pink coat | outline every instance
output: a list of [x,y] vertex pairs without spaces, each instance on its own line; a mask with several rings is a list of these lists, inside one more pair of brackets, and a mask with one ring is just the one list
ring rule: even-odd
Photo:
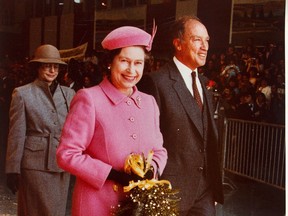
[[71,103],[71,109],[67,117],[62,133],[60,144],[57,150],[57,161],[60,167],[76,176],[77,180],[74,189],[73,195],[72,214],[75,216],[93,216],[98,215],[105,216],[111,215],[111,208],[119,203],[123,199],[122,186],[116,193],[113,189],[114,182],[106,179],[112,167],[117,170],[123,170],[125,158],[131,153],[144,153],[146,157],[150,150],[154,151],[154,168],[158,164],[160,174],[162,173],[167,161],[167,150],[162,146],[163,140],[159,127],[159,111],[155,99],[151,96],[138,91],[135,86],[133,96],[128,97],[121,93],[105,78],[98,86],[78,91]]

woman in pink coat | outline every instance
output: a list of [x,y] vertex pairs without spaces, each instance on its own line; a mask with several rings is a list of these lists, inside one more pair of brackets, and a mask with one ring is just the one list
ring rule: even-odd
[[65,123],[57,153],[57,160],[60,167],[76,176],[76,182],[73,193],[72,216],[107,216],[112,214],[112,209],[125,199],[122,187],[128,185],[130,180],[137,180],[141,177],[126,174],[123,170],[126,157],[132,153],[143,153],[146,157],[150,150],[154,151],[152,164],[155,173],[161,174],[166,164],[167,156],[166,149],[162,147],[163,139],[159,127],[159,112],[157,104],[153,97],[138,91],[136,85],[142,76],[147,53],[151,48],[154,32],[152,36],[139,28],[128,26],[116,29],[108,34],[102,42],[103,49],[107,49],[110,55],[109,73],[99,85],[86,89],[79,90],[73,99],[70,111]]

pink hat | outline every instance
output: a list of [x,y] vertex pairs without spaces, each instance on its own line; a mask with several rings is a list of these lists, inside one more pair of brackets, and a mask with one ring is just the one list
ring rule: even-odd
[[120,27],[110,32],[104,39],[101,44],[103,48],[108,50],[112,50],[125,47],[137,45],[145,46],[146,50],[150,51],[152,47],[152,45],[153,39],[156,33],[157,27],[156,28],[154,23],[153,27],[152,36],[143,30],[139,28],[131,26],[126,26]]

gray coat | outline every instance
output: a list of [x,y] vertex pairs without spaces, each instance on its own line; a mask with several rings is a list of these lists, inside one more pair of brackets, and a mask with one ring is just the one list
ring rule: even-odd
[[[35,81],[26,85],[14,89],[12,99],[10,110],[10,124],[7,149],[6,162],[6,173],[17,173],[21,174],[21,185],[19,189],[19,195],[22,197],[18,199],[18,209],[28,209],[30,215],[62,215],[60,212],[66,209],[67,190],[69,185],[69,179],[63,171],[59,168],[56,161],[56,150],[59,143],[61,132],[70,104],[75,92],[67,87],[58,85],[52,97],[48,84],[37,79]],[[32,213],[32,209],[40,209],[43,208],[43,214],[39,212]],[[59,200],[61,200],[64,206],[59,205]],[[41,204],[37,203],[39,199],[43,201]],[[22,214],[28,214],[27,212]]]
[[206,172],[211,184],[215,200],[221,203],[223,202],[223,197],[220,171],[220,167],[217,148],[218,137],[215,123],[213,119],[213,112],[212,93],[206,89],[206,85],[207,79],[199,74],[199,78],[203,89],[204,105],[204,116],[202,120],[200,112],[196,102],[187,88],[181,75],[173,61],[171,61],[156,72],[150,74],[142,80],[142,90],[153,95],[158,103],[160,111],[160,125],[164,140],[164,146],[168,152],[168,161],[161,178],[167,179],[172,183],[172,187],[180,190],[181,201],[180,208],[183,211],[191,208],[196,198],[198,188],[200,184],[200,179],[203,172]]
[[58,85],[53,97],[50,92],[47,84],[36,79],[34,82],[17,88],[13,92],[10,110],[10,124],[8,146],[6,160],[6,173],[20,173],[21,168],[31,169],[44,171],[57,172],[61,172],[62,171],[57,165],[55,157],[56,155],[56,149],[58,145],[61,133],[61,130],[68,112],[67,110],[71,100],[75,93],[75,92],[67,87],[61,86]]

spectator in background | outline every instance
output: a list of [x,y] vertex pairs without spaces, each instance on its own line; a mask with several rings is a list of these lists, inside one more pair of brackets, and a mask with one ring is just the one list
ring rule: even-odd
[[226,61],[229,62],[232,60],[234,61],[235,59],[235,54],[236,54],[234,45],[230,44],[229,44],[228,48],[226,50]]
[[87,52],[87,53],[83,61],[86,63],[86,62],[90,62],[95,65],[98,65],[99,59],[98,61],[97,52],[94,50],[90,51],[92,52]]
[[249,71],[247,68],[247,72],[249,75],[249,81],[256,90],[258,83],[258,81],[259,73],[257,69],[253,67],[251,67],[250,69],[249,67]]
[[222,72],[224,70],[228,63],[228,59],[227,61],[225,53],[220,53],[219,61],[218,61],[216,65],[220,72]]
[[80,63],[76,60],[74,59],[70,59],[67,70],[64,75],[63,80],[66,86],[70,87],[72,89],[76,92],[82,88],[83,88],[83,85],[81,81],[83,72],[81,68]]
[[265,68],[267,68],[271,67],[271,64],[275,64],[276,62],[276,45],[272,42],[268,42],[265,47],[264,52],[263,59]]
[[14,89],[10,109],[10,127],[8,139],[6,162],[7,184],[8,188],[14,193],[18,191],[18,215],[25,215],[33,216],[48,215],[61,216],[65,215],[70,175],[59,168],[56,162],[56,150],[59,142],[61,131],[69,109],[70,102],[75,92],[67,87],[59,85],[56,79],[59,73],[59,66],[67,64],[60,59],[60,54],[57,48],[51,45],[45,44],[36,49],[34,58],[29,63],[35,76],[35,80],[31,83],[25,85]]
[[206,66],[204,70],[204,74],[206,77],[215,81],[217,80],[217,76],[219,75],[215,62],[211,59],[209,59]]
[[83,76],[83,88],[89,88],[95,85],[95,83],[93,83],[93,79],[92,74],[88,73],[85,73]]
[[250,53],[250,55],[253,55],[254,53],[255,47],[255,43],[254,38],[250,37],[249,36],[246,40],[246,42],[243,48],[244,50],[245,48],[246,52]]
[[236,63],[234,59],[230,59],[229,63],[227,65],[221,73],[220,76],[224,76],[226,80],[226,84],[228,83],[231,78],[236,78],[239,73],[241,73],[241,72],[238,65],[236,65]]
[[[1,67],[0,68],[0,158],[0,163],[4,162],[3,163],[4,166],[5,155],[7,146],[7,140],[9,125],[9,111],[12,93],[13,90],[15,86],[15,81],[8,72],[8,68],[3,66]],[[1,165],[2,168],[2,163]]]
[[264,94],[266,98],[268,106],[269,104],[270,106],[271,98],[271,87],[272,86],[268,85],[268,80],[264,77],[263,77],[260,82],[260,85],[257,91],[258,92],[260,92]]
[[0,101],[3,106],[4,106],[6,111],[10,109],[9,108],[11,100],[12,92],[15,86],[15,80],[13,80],[11,76],[8,72],[8,68],[2,67],[0,67]]
[[255,119],[253,120],[257,121],[262,122],[267,122],[268,120],[268,106],[266,102],[266,98],[264,94],[260,92],[258,92],[257,94],[256,92],[255,107],[254,113]]
[[252,93],[251,92],[255,93],[255,91],[256,87],[255,89],[250,81],[249,82],[250,77],[248,73],[243,73],[241,74],[241,78],[240,82],[237,83],[239,83],[239,87],[240,93],[244,93],[248,92]]
[[278,88],[277,85],[273,84],[271,87],[271,97],[269,113],[270,118],[269,121],[273,123],[282,124],[286,123],[285,122],[285,93],[283,88]]
[[222,92],[220,104],[224,107],[226,117],[230,118],[234,118],[236,117],[235,114],[238,104],[239,103],[237,97],[235,96],[235,92],[228,88],[225,88],[223,92]]
[[280,59],[277,66],[278,66],[278,74],[283,75],[281,76],[285,76],[285,62],[284,58],[282,59]]
[[280,75],[279,73],[276,77],[276,79],[275,84],[277,88],[277,92],[281,94],[284,94],[285,92],[285,79],[282,73]]
[[236,118],[242,119],[244,120],[255,121],[255,112],[257,112],[256,109],[255,104],[254,97],[253,93],[247,91],[247,92],[242,93],[240,97],[241,97],[240,100],[241,101],[239,105],[236,110],[235,114]]
[[239,88],[238,87],[238,81],[236,77],[233,77],[229,79],[227,87],[228,88],[232,91],[235,96],[235,97],[239,97],[238,96],[240,92]]
[[[99,66],[94,64],[91,62],[85,62],[84,64],[85,68],[85,72],[83,76],[85,78],[85,77],[89,77],[90,81],[91,81],[91,85],[94,86],[100,83],[103,79],[103,74],[101,70],[100,72]],[[86,85],[88,85],[84,83],[84,87]],[[84,80],[85,83],[85,79]]]
[[251,68],[254,68],[256,71],[256,75],[257,73],[259,74],[263,72],[263,64],[260,63],[260,59],[258,58],[251,58],[247,60],[246,72],[250,73],[249,72]]
[[82,88],[84,87],[76,80],[78,79],[73,78],[73,75],[68,71],[66,72],[65,73],[63,79],[64,82],[66,86],[72,89],[76,92]]

